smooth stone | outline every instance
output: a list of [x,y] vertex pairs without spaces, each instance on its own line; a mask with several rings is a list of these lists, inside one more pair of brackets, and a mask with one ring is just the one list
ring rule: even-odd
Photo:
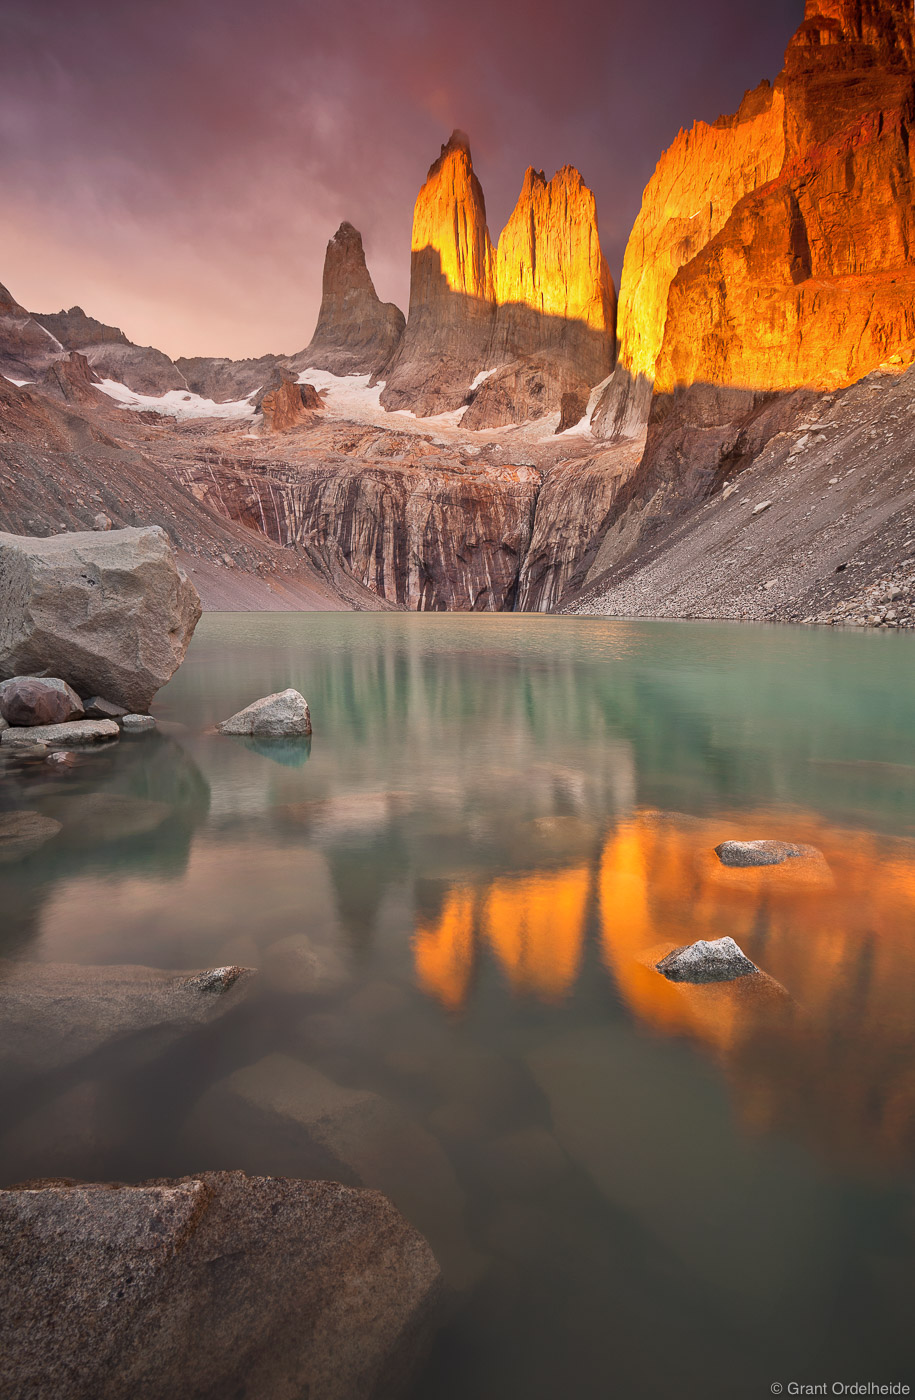
[[16,747],[22,747],[38,743],[61,747],[78,746],[119,738],[120,732],[118,725],[113,720],[79,720],[54,725],[7,729],[0,736],[0,744]]
[[74,1064],[102,1048],[118,1046],[119,1066],[146,1062],[183,1035],[225,1013],[246,992],[253,970],[241,968],[206,970],[216,981],[201,986],[201,972],[181,973],[138,966],[60,964],[2,961],[0,965],[0,1073],[6,1080],[30,1078]]
[[787,860],[808,857],[820,857],[821,853],[813,847],[772,840],[735,841],[730,840],[719,844],[714,850],[723,865],[731,867],[758,867],[782,864]]
[[38,850],[61,830],[61,823],[35,811],[16,811],[0,814],[0,865],[23,859]]
[[100,696],[92,696],[84,702],[84,710],[87,718],[104,719],[111,719],[115,720],[123,718],[127,712],[121,707]]
[[758,969],[745,955],[733,939],[727,936],[713,941],[700,940],[692,944],[676,949],[661,960],[656,967],[668,980],[675,982],[698,983],[723,982],[757,973]]
[[146,712],[157,691],[170,679],[182,661],[202,610],[196,590],[180,568],[168,534],[159,525],[99,532],[79,532],[41,538],[0,534],[0,678],[37,674],[64,676],[79,694],[104,696],[131,712]]
[[62,679],[20,675],[0,683],[0,715],[12,726],[48,726],[84,718],[84,707],[79,695]]
[[148,732],[156,729],[157,723],[153,716],[137,714],[127,714],[122,717],[121,724],[122,729],[129,732]]
[[438,1141],[393,1102],[372,1091],[339,1085],[311,1066],[279,1052],[235,1073],[206,1091],[188,1126],[201,1134],[199,1141],[248,1170],[326,1178],[381,1190],[429,1240],[448,1280],[458,1287],[469,1285],[479,1274],[481,1262],[468,1243],[463,1222],[464,1196],[450,1163]]
[[440,1269],[428,1244],[382,1195],[325,1182],[251,1177],[235,1170],[133,1185],[34,1183],[0,1193],[0,1246],[4,1259],[4,1307],[0,1316],[4,1385],[11,1396],[53,1396],[55,1400],[105,1400],[248,1396],[263,1400],[381,1400],[410,1389],[430,1347],[439,1318],[442,1290]]
[[283,737],[306,737],[311,735],[312,730],[308,705],[303,696],[295,689],[289,688],[284,691],[273,694],[256,701],[217,726],[222,734],[272,738]]

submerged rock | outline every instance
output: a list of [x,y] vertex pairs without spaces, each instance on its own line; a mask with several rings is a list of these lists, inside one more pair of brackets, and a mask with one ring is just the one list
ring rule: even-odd
[[86,745],[119,738],[120,733],[118,725],[113,720],[78,720],[60,724],[5,729],[0,737],[0,744],[10,747],[27,747],[37,744],[65,747]]
[[55,750],[50,753],[44,761],[52,767],[69,769],[78,766],[80,762],[79,756],[74,752],[67,750]]
[[275,1400],[307,1395],[312,1400],[380,1400],[403,1393],[423,1360],[434,1331],[441,1292],[440,1270],[429,1246],[382,1195],[325,1182],[249,1177],[241,1172],[220,1172],[135,1186],[51,1183],[0,1192],[0,1242],[5,1260],[4,1307],[0,1315],[0,1346],[10,1395],[53,1395],[56,1400],[117,1400],[126,1395],[162,1400],[185,1394],[212,1400],[232,1394]]
[[85,713],[81,699],[69,685],[61,679],[30,676],[16,676],[0,684],[0,715],[12,726],[42,726],[53,725],[83,718]]
[[271,738],[284,737],[309,737],[312,732],[308,703],[297,690],[289,688],[284,691],[273,694],[256,701],[217,726],[222,734]]
[[17,811],[0,815],[0,864],[15,862],[34,853],[61,830],[61,823],[34,811]]
[[201,986],[199,973],[179,973],[138,966],[92,966],[0,961],[0,1074],[8,1084],[74,1064],[94,1052],[117,1045],[122,1063],[141,1063],[187,1032],[217,1017],[237,1003],[253,974],[251,969],[218,969],[205,975],[217,982]]
[[168,536],[160,526],[96,532],[81,532],[45,538],[0,534],[0,678],[33,674],[61,676],[80,694],[105,696],[130,711],[146,711],[157,691],[168,681],[182,661],[202,609],[195,588],[179,568]]
[[781,864],[790,859],[807,858],[822,858],[821,853],[811,846],[794,844],[775,840],[763,840],[743,841],[729,840],[718,845],[714,850],[723,865],[731,867],[759,867]]
[[463,1226],[464,1196],[452,1168],[438,1141],[394,1103],[374,1092],[338,1084],[313,1067],[286,1055],[275,1053],[229,1076],[204,1094],[191,1123],[192,1132],[198,1129],[211,1152],[215,1143],[223,1157],[235,1161],[247,1170],[283,1173],[291,1170],[382,1190],[429,1239],[449,1281],[456,1286],[468,1285],[479,1272],[480,1260],[470,1248]]
[[733,939],[728,936],[714,941],[700,940],[692,944],[674,950],[657,964],[657,970],[673,982],[705,983],[727,981],[757,973],[758,969],[745,955]]

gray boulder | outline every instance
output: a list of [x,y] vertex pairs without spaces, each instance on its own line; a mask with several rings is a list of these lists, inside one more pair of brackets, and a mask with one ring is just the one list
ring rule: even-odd
[[790,859],[809,857],[820,857],[820,853],[814,847],[773,840],[762,840],[742,841],[730,840],[717,845],[715,851],[723,865],[731,867],[757,867],[781,864]]
[[297,690],[290,688],[256,701],[217,726],[219,732],[228,735],[252,736],[269,738],[310,736],[312,732],[308,703]]
[[0,1246],[4,1259],[4,1304],[0,1316],[5,1394],[69,1400],[120,1400],[126,1396],[163,1400],[192,1395],[204,1400],[246,1395],[261,1400],[380,1400],[403,1394],[426,1355],[437,1322],[441,1295],[440,1271],[429,1246],[382,1195],[325,1182],[249,1177],[240,1172],[208,1173],[132,1186],[52,1182],[0,1192]]
[[672,982],[698,983],[722,982],[757,973],[758,969],[745,955],[733,939],[728,936],[714,941],[701,940],[673,951],[657,964],[657,970]]
[[117,705],[100,696],[92,696],[84,701],[84,713],[87,718],[100,719],[111,719],[115,720],[123,718],[126,713],[123,707]]
[[84,718],[84,706],[79,696],[65,681],[55,678],[21,676],[9,679],[0,684],[0,714],[11,726],[47,726]]
[[234,967],[209,970],[204,984],[199,973],[180,973],[137,966],[98,966],[0,961],[0,1076],[7,1085],[74,1064],[105,1047],[116,1046],[122,1063],[141,1063],[184,1034],[220,1016],[238,1001],[253,974],[250,969]]
[[66,723],[43,726],[11,727],[0,733],[0,742],[4,747],[21,748],[38,744],[60,747],[83,746],[120,738],[120,729],[114,720],[78,720]]
[[104,532],[82,532],[37,539],[0,533],[0,679],[23,675],[62,676],[80,695],[103,695],[130,712],[146,711],[154,696],[180,665],[202,610],[197,592],[179,567],[167,534],[158,526]]

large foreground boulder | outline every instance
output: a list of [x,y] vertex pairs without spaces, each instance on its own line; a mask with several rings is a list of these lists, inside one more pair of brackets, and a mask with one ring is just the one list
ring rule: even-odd
[[71,1400],[120,1400],[126,1396],[165,1400],[186,1396],[206,1400],[245,1396],[265,1400],[380,1400],[402,1394],[426,1352],[436,1320],[441,1285],[438,1267],[430,1248],[382,1195],[329,1183],[245,1176],[242,1172],[221,1172],[134,1186],[49,1184],[0,1192],[0,1243],[5,1263],[0,1292],[0,1338],[5,1394]]
[[180,568],[165,530],[157,526],[98,532],[76,533],[37,539],[0,533],[0,679],[28,675],[61,677],[82,696],[102,695],[131,712],[146,711],[159,688],[168,681],[182,661],[202,609],[196,590]]

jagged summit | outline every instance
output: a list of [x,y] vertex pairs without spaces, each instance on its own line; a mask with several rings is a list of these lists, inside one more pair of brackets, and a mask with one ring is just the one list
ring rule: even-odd
[[291,361],[293,367],[322,369],[342,375],[380,373],[394,353],[403,333],[405,318],[397,306],[380,302],[367,267],[361,234],[351,223],[344,221],[328,242],[323,273],[322,301],[314,334],[308,347]]

